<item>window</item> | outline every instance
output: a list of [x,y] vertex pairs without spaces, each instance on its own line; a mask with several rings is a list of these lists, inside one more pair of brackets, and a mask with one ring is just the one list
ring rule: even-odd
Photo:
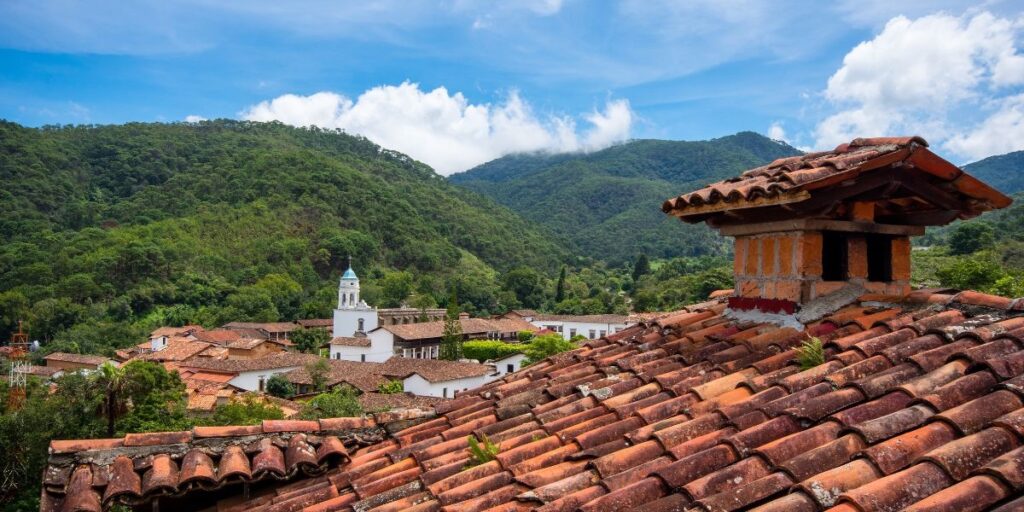
[[448,393],[447,392],[447,387],[443,388],[442,395],[443,398],[447,398]]
[[590,329],[589,332],[589,339],[593,339],[597,336],[595,336],[596,333],[594,329]]
[[822,233],[823,238],[822,253],[822,279],[825,281],[843,281],[847,279],[848,271],[848,245],[846,233],[826,231]]
[[605,337],[607,335],[607,331],[605,330],[601,330],[599,334],[600,334],[600,337]]
[[260,376],[258,379],[258,391],[263,392],[265,388],[265,376]]
[[515,371],[514,364],[507,364],[506,367],[506,372],[508,373],[512,373]]
[[892,281],[892,240],[889,236],[871,234],[866,236],[866,240],[868,277],[868,281],[885,282]]
[[[360,354],[361,362],[366,362],[366,355],[364,354]],[[340,357],[340,354],[339,355]]]
[[576,336],[577,329],[570,329],[570,337],[572,337]]
[[335,359],[340,360],[341,358],[341,353],[339,352],[335,354]]
[[360,332],[364,330],[364,319],[362,318],[358,318],[358,324],[357,331],[361,331]]

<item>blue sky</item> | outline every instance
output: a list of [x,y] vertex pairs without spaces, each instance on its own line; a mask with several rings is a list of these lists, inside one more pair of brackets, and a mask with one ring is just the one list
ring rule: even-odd
[[447,175],[514,151],[594,150],[629,138],[705,139],[747,130],[758,131],[808,149],[829,147],[855,136],[920,133],[956,161],[963,162],[1024,147],[1024,2],[996,2],[843,0],[838,2],[679,1],[645,0],[614,2],[574,0],[472,1],[250,1],[228,3],[200,0],[151,2],[3,0],[0,11],[0,117],[28,125],[229,118],[281,121],[341,128],[414,156]]

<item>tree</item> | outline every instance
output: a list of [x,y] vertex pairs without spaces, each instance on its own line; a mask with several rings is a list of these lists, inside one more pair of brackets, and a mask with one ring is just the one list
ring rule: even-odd
[[463,358],[463,337],[461,331],[461,325],[459,320],[460,310],[458,305],[456,293],[453,291],[448,303],[439,353],[439,358],[445,360],[458,360]]
[[559,277],[557,281],[556,287],[555,298],[555,303],[559,303],[563,301],[565,297],[566,266],[564,264],[561,268]]
[[321,347],[331,339],[331,335],[327,330],[318,328],[314,329],[307,328],[294,331],[290,333],[289,338],[298,350],[305,353],[309,353],[318,354]]
[[290,382],[281,374],[274,374],[266,381],[265,388],[268,394],[281,398],[288,398],[295,395],[295,386]]
[[210,425],[258,425],[264,420],[284,419],[284,415],[281,409],[254,394],[248,393],[233,399],[227,403],[216,407],[211,417],[206,423]]
[[404,392],[404,383],[400,380],[388,380],[388,381],[380,383],[378,387],[378,391],[383,394],[396,394]]
[[128,405],[128,389],[130,382],[124,368],[117,367],[110,363],[100,366],[95,378],[94,383],[103,397],[99,410],[100,415],[106,419],[106,433],[108,438],[114,437],[117,419],[126,412]]
[[968,257],[960,257],[938,269],[936,274],[942,285],[962,290],[970,289],[983,291],[992,286],[1006,275],[1002,266],[992,257],[984,253]]
[[420,310],[419,321],[424,322],[428,321],[428,316],[426,310],[431,308],[435,308],[437,304],[433,297],[428,293],[415,293],[410,299],[410,304],[411,306]]
[[304,405],[300,414],[301,418],[309,420],[337,417],[353,417],[363,415],[363,410],[358,401],[355,391],[348,387],[342,386],[330,392],[319,394]]
[[964,255],[971,254],[984,249],[991,248],[995,242],[995,233],[993,228],[990,224],[983,222],[971,222],[958,225],[950,236],[948,243],[950,249],[950,253],[956,255]]
[[381,281],[381,286],[384,297],[384,307],[396,307],[401,305],[409,296],[412,292],[413,288],[413,277],[411,273],[404,271],[394,271],[386,273]]
[[648,258],[646,254],[641,253],[636,260],[633,268],[632,277],[634,282],[639,280],[644,275],[649,274],[651,270]]
[[534,269],[527,267],[519,267],[508,272],[505,275],[503,284],[505,289],[510,291],[515,294],[517,300],[522,307],[529,308],[539,308],[544,299],[544,289],[541,280],[541,275]]
[[565,340],[560,334],[554,333],[536,337],[523,347],[529,365],[550,356],[577,348],[576,344],[570,341]]
[[319,358],[316,362],[308,364],[305,368],[309,377],[313,387],[316,391],[321,392],[325,390],[327,385],[328,375],[331,369],[327,359]]

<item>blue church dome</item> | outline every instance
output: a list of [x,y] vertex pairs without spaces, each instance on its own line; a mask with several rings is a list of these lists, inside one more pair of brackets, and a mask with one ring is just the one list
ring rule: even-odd
[[345,272],[342,277],[342,279],[358,279],[355,273],[350,266]]

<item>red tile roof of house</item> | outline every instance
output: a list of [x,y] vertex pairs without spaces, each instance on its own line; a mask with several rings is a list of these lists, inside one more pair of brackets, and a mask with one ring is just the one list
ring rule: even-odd
[[[536,331],[537,327],[530,323],[516,318],[489,319],[479,318],[465,318],[459,320],[462,334],[481,334],[491,332],[501,332]],[[408,341],[439,338],[443,335],[444,321],[434,321],[410,324],[392,325],[379,327],[392,333],[397,337]]]
[[261,329],[269,333],[287,333],[302,327],[294,322],[229,322],[222,327],[229,329]]
[[[1024,302],[974,292],[948,293],[921,291],[899,299],[872,295],[807,325],[804,330],[734,320],[724,315],[724,299],[707,302],[586,344],[435,406],[437,418],[389,434],[374,444],[346,453],[338,466],[309,461],[306,467],[329,468],[322,477],[297,478],[245,500],[235,492],[230,504],[241,509],[336,510],[566,510],[747,510],[790,512],[820,510],[960,510],[967,498],[972,510],[990,509],[1024,496]],[[103,460],[111,475],[129,471],[129,496],[184,492],[197,467],[188,449],[196,440],[162,439],[158,449],[130,440],[56,442],[44,487],[44,510],[57,510],[63,498],[92,511],[115,501],[122,488],[109,489],[115,478],[97,478],[95,459],[87,449],[128,458]],[[316,454],[319,424],[301,422],[284,429],[294,433],[260,445],[266,424],[247,446],[293,446]],[[208,471],[202,474],[255,476],[256,460],[279,460],[253,451],[212,452],[207,462],[245,466],[248,472]],[[496,460],[467,469],[466,437],[486,435],[500,447]],[[825,363],[802,370],[797,361],[798,347],[812,335],[823,342]]]
[[107,357],[83,354],[79,354],[59,352],[55,352],[46,355],[43,359],[50,361],[56,361],[99,366],[111,360]]
[[[940,184],[943,189],[964,199],[959,218],[967,218],[988,210],[1002,208],[1011,204],[1011,199],[928,150],[926,141],[919,137],[886,137],[882,138],[859,138],[839,146],[832,151],[812,153],[779,159],[767,165],[746,171],[741,176],[718,182],[668,200],[662,206],[663,211],[693,222],[703,221],[707,214],[743,208],[759,207],[802,202],[810,198],[811,192],[832,187],[873,171],[891,172],[894,164]],[[902,209],[909,209],[910,205],[897,205]]]
[[534,320],[539,322],[546,321],[576,322],[583,323],[614,324],[624,324],[630,321],[630,317],[626,315],[605,314],[583,315],[564,315],[539,313],[533,316]]
[[466,378],[479,377],[494,372],[493,366],[475,362],[409,358],[394,356],[381,364],[381,374],[387,377],[401,379],[417,374],[432,383],[442,382]]
[[371,342],[369,338],[364,336],[360,336],[358,337],[335,337],[330,340],[329,344],[334,345],[356,347],[371,347]]
[[328,327],[333,327],[333,319],[329,318],[324,319],[302,319],[295,321],[300,325],[305,328]]

